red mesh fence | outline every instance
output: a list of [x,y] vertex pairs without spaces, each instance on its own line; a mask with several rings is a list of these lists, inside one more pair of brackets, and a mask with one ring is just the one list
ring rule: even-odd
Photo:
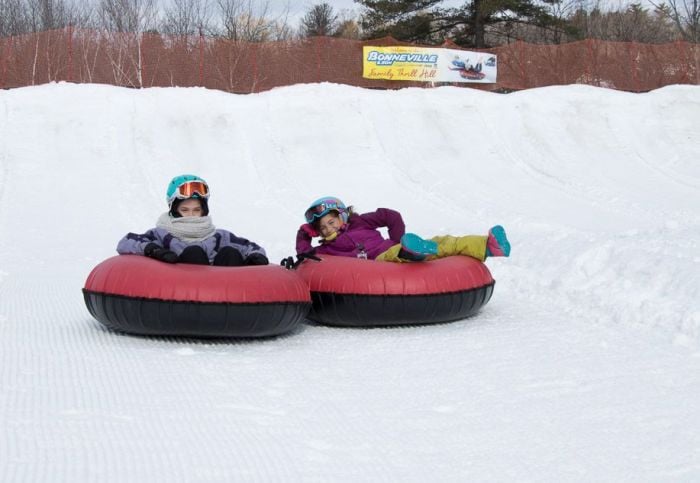
[[[362,74],[362,46],[367,45],[409,45],[390,38],[360,41],[322,37],[291,41],[251,43],[204,37],[174,37],[155,34],[120,34],[67,28],[57,30],[0,39],[0,88],[20,87],[58,81],[109,84],[130,87],[200,86],[238,93],[258,92],[296,83],[331,82],[371,88],[432,87],[431,83],[363,79]],[[486,50],[498,54],[498,84],[453,84],[489,90],[516,90],[560,84],[587,84],[635,92],[647,91],[671,84],[700,84],[700,45],[681,41],[667,44],[646,44],[589,40],[559,45],[528,44],[520,41]],[[449,48],[459,48],[452,44],[444,44]]]

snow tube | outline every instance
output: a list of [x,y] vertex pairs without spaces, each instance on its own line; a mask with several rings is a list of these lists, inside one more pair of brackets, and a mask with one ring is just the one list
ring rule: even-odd
[[313,305],[309,315],[310,319],[327,325],[361,327],[440,323],[461,319],[475,313],[490,300],[495,282],[487,267],[476,259],[463,256],[449,257],[426,262],[398,263],[371,261],[347,257],[323,256],[321,262],[306,260],[296,270],[309,286]]
[[120,255],[108,259],[96,266],[87,278],[83,292],[86,306],[93,317],[109,328],[133,334],[144,335],[209,337],[260,337],[278,335],[294,329],[306,316],[311,304],[308,287],[296,274],[277,266],[223,267],[165,263],[138,255]]
[[460,76],[467,79],[474,80],[481,80],[485,77],[485,73],[479,72],[472,70],[462,70],[464,71],[460,71]]

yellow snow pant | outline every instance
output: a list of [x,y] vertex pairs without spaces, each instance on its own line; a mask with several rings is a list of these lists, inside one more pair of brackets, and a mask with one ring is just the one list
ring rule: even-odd
[[[458,255],[469,256],[484,262],[486,254],[487,237],[474,235],[456,237],[449,235],[432,237],[431,239],[438,244],[438,254],[435,256],[429,256],[426,260],[441,258]],[[400,262],[407,262],[407,260],[402,259],[398,256],[402,246],[398,243],[376,257],[377,261]]]

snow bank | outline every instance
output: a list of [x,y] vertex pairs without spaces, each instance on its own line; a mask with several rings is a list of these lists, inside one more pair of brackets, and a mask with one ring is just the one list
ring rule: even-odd
[[[298,85],[247,97],[200,89],[129,90],[105,86],[57,84],[0,92],[0,479],[104,480],[329,480],[383,479],[460,481],[494,479],[698,479],[699,415],[689,409],[700,394],[700,211],[700,87],[674,86],[641,95],[582,86],[552,87],[504,95],[448,87],[381,92],[336,85]],[[117,240],[128,231],[144,232],[165,208],[165,188],[172,175],[192,171],[208,180],[212,188],[211,213],[215,224],[263,244],[274,262],[293,252],[295,231],[310,200],[332,193],[363,212],[388,206],[402,211],[409,230],[423,234],[479,234],[498,222],[506,226],[514,249],[509,260],[488,260],[497,283],[492,301],[479,316],[449,325],[374,331],[339,330],[310,325],[289,337],[253,343],[142,339],[111,334],[92,321],[82,303],[80,289],[91,267],[114,253]]]

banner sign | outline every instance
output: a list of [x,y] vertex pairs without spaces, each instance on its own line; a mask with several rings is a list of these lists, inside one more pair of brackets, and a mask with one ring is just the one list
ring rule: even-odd
[[439,48],[430,48],[407,46],[391,46],[381,47],[363,46],[363,78],[400,81],[450,82],[495,83],[497,78],[497,55],[488,53]]

